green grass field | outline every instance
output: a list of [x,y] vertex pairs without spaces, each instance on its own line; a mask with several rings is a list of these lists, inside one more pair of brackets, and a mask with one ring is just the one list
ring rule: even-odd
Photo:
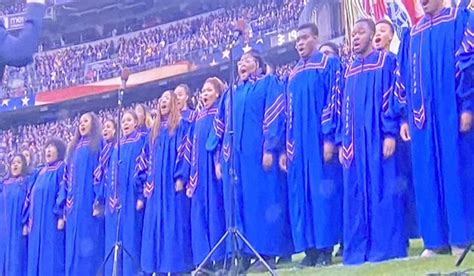
[[[457,268],[455,266],[456,258],[451,256],[440,256],[428,259],[421,259],[419,256],[423,248],[422,244],[420,240],[415,240],[411,242],[409,258],[374,264],[367,264],[359,266],[347,267],[342,265],[340,257],[335,259],[336,264],[332,266],[324,268],[315,268],[301,269],[294,267],[303,256],[302,255],[294,256],[294,264],[278,270],[279,275],[336,275],[359,275],[364,276],[377,275],[400,275],[404,276],[419,275],[425,275],[429,273],[448,273],[458,271],[463,271],[469,269],[474,269],[474,252],[469,253],[461,267]],[[474,271],[470,271],[470,275],[474,275]]]

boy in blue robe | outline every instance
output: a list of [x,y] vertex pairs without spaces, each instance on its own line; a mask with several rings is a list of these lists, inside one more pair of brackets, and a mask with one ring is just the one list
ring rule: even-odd
[[[429,257],[435,254],[451,250],[454,255],[460,255],[464,247],[474,240],[474,215],[471,201],[473,195],[472,156],[467,148],[472,147],[471,131],[473,112],[473,81],[472,83],[474,31],[472,11],[462,8],[445,8],[442,0],[423,0],[422,4],[425,15],[410,31],[405,33],[401,46],[400,63],[402,82],[406,89],[406,117],[401,126],[400,133],[403,140],[412,142],[413,179],[416,193],[417,208],[421,234],[425,248],[422,256]],[[463,82],[467,78],[471,79],[470,83]]]
[[4,26],[3,21],[0,21],[0,82],[2,78],[4,71],[6,65],[11,66],[16,66],[18,67],[27,65],[28,63],[32,61],[32,56],[37,50],[37,46],[39,41],[42,25],[42,21],[45,10],[45,0],[27,0],[27,7],[25,25],[18,38],[16,38],[7,33],[7,31]]
[[341,78],[341,65],[336,57],[330,57],[316,50],[318,30],[315,24],[307,24],[301,26],[298,31],[297,49],[301,59],[290,74],[286,90],[287,113],[286,120],[286,153],[280,157],[280,166],[288,171],[288,191],[289,209],[295,252],[305,251],[306,256],[300,264],[304,266],[331,265],[333,247],[341,241],[342,197],[342,170],[335,157],[334,150],[334,136],[336,123],[332,96],[332,92],[338,89],[338,83]]
[[[397,140],[397,152],[396,150],[395,155],[398,171],[398,177],[400,189],[405,191],[402,197],[403,205],[405,209],[403,213],[405,220],[407,235],[408,238],[415,238],[419,237],[418,225],[416,213],[415,194],[414,190],[411,160],[411,143],[402,141],[400,137]],[[396,55],[390,51],[390,47],[395,34],[395,30],[391,22],[385,19],[377,22],[375,35],[373,41],[373,45],[375,49],[386,52],[390,55]],[[398,91],[401,89],[399,82],[397,84],[399,88],[394,95],[399,95],[396,93],[404,93],[404,91]],[[399,106],[403,105],[403,102],[398,100],[393,103]],[[397,81],[399,81],[399,72],[397,69]],[[402,116],[400,109],[396,116]]]
[[362,19],[355,24],[352,36],[353,51],[358,56],[347,69],[345,73],[345,88],[342,101],[341,121],[339,125],[337,140],[341,142],[339,153],[339,158],[344,168],[344,205],[343,226],[344,246],[343,263],[351,265],[367,262],[376,262],[407,256],[406,237],[403,225],[401,195],[396,178],[396,164],[393,156],[396,142],[395,138],[398,133],[398,125],[391,108],[396,78],[395,72],[397,67],[396,59],[393,55],[373,49],[372,40],[375,30],[375,24],[369,19]]

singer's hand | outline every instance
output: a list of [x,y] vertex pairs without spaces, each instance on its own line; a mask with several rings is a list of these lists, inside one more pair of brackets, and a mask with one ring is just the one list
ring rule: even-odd
[[28,226],[26,225],[24,225],[22,231],[23,236],[27,236],[29,233]]
[[323,153],[324,161],[327,162],[331,160],[333,156],[334,152],[334,144],[330,142],[324,142],[323,149],[324,152]]
[[339,147],[339,152],[338,157],[340,164],[344,164],[344,152],[342,147]]
[[271,169],[273,162],[273,154],[269,153],[264,153],[262,160],[262,164],[265,170],[267,170]]
[[216,177],[218,180],[222,179],[222,168],[220,163],[216,163],[215,165],[215,169]]
[[400,127],[400,135],[403,141],[406,142],[410,141],[411,139],[409,127],[408,123],[403,123]]
[[280,155],[279,160],[279,166],[282,171],[287,172],[287,155],[288,154],[284,153]]
[[473,123],[473,114],[470,112],[464,112],[461,114],[460,123],[460,131],[464,133],[468,132],[471,128]]
[[65,225],[65,223],[64,219],[60,218],[62,219],[58,219],[57,225],[57,229],[59,230],[63,230]]
[[395,139],[391,137],[388,137],[384,139],[383,144],[383,155],[385,159],[387,159],[391,157],[394,153],[396,148],[396,141]]
[[144,206],[144,202],[141,200],[137,200],[136,206],[136,210],[138,211],[142,210]]
[[180,179],[178,179],[175,184],[175,191],[177,192],[181,192],[184,188],[184,184],[182,180]]
[[190,188],[189,187],[186,191],[186,195],[188,198],[192,198],[194,191]]

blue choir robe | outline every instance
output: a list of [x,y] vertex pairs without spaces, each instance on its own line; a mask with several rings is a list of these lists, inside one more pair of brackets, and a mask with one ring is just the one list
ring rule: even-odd
[[6,65],[11,66],[18,66],[16,67],[24,66],[31,62],[33,55],[37,50],[37,48],[40,37],[42,26],[42,21],[45,10],[45,5],[33,3],[27,5],[27,9],[25,17],[25,25],[19,36],[16,38],[9,34],[8,34],[2,21],[0,21],[0,80],[2,79],[4,71]]
[[324,142],[334,143],[336,123],[336,94],[341,77],[342,66],[336,58],[330,58],[322,53],[316,52],[306,61],[301,59],[289,75],[287,90],[286,149],[287,153],[289,204],[293,239],[296,252],[300,252],[311,248],[322,249],[332,247],[341,241],[342,213],[342,169],[337,159],[337,153],[330,162],[325,162],[323,157],[324,153],[323,148]]
[[[472,169],[472,156],[469,149],[472,145],[471,134],[459,134],[459,119],[462,112],[474,112],[472,81],[474,30],[472,11],[461,8],[446,8],[432,18],[425,16],[409,31],[405,33],[400,52],[401,85],[407,94],[398,94],[406,103],[406,119],[410,127],[410,133],[412,140],[412,155],[413,177],[420,231],[425,247],[429,249],[440,249],[451,245],[463,247],[474,240],[474,212],[471,202],[474,192]],[[466,86],[466,78],[471,80]]]
[[94,171],[98,164],[100,152],[100,146],[98,150],[93,150],[89,148],[90,141],[90,137],[81,137],[73,153],[67,162],[63,182],[60,193],[60,201],[64,208],[64,213],[66,221],[65,233],[66,261],[65,259],[66,275],[92,275],[96,273],[103,260],[104,254],[104,222],[103,218],[93,217],[93,208],[95,196],[94,189]]
[[[411,150],[411,142],[404,142],[399,135],[397,135],[395,156],[397,167],[397,177],[399,184],[400,190],[402,190],[402,205],[404,209],[402,213],[404,218],[404,224],[407,238],[412,239],[419,238],[419,231],[416,208],[415,192],[413,182]],[[398,121],[402,120],[406,111],[406,100],[402,99],[400,95],[404,96],[406,92],[404,87],[401,83],[401,78],[399,64],[395,72],[396,82],[392,99],[392,113]],[[387,52],[394,58],[399,59],[393,52]],[[402,32],[402,38],[408,29],[408,28],[404,28]]]
[[148,141],[145,147],[146,155],[140,155],[140,159],[147,158],[149,160],[141,160],[136,168],[147,169],[148,176],[144,188],[144,195],[146,199],[146,204],[143,222],[143,228],[141,258],[141,264],[143,271],[150,273],[154,272],[161,273],[180,273],[192,271],[193,265],[191,245],[190,208],[190,201],[186,196],[185,191],[175,192],[176,173],[180,163],[185,159],[179,157],[179,150],[183,145],[183,139],[186,135],[187,127],[186,122],[182,121],[171,137],[167,127],[167,120],[163,120],[160,127],[160,134],[152,143]]
[[[235,132],[233,143],[222,149],[227,156],[234,153],[235,171],[238,178],[235,189],[236,208],[239,212],[240,217],[235,220],[243,234],[260,254],[268,256],[283,256],[292,254],[294,250],[291,238],[291,231],[289,223],[287,185],[285,175],[278,167],[278,157],[284,150],[282,135],[284,131],[284,114],[285,104],[283,86],[274,75],[269,75],[259,78],[253,75],[246,81],[241,83],[236,87],[232,111]],[[267,171],[263,168],[262,158],[265,152],[273,155],[273,166]],[[248,247],[243,248],[245,253],[252,254]],[[226,170],[222,171],[224,175],[230,172]],[[225,103],[227,99],[222,99]]]
[[63,211],[57,199],[59,194],[61,183],[63,179],[65,165],[63,161],[57,161],[43,167],[39,172],[28,196],[26,213],[27,211],[29,233],[28,236],[28,256],[27,275],[35,276],[46,275],[65,275],[65,249],[64,230],[57,230],[58,219],[63,218]]
[[[124,247],[131,255],[133,259],[123,252],[121,253],[119,267],[119,275],[133,275],[137,273],[138,265],[140,259],[143,216],[143,210],[137,211],[136,204],[139,199],[144,201],[143,194],[143,180],[145,179],[136,173],[136,161],[142,150],[146,137],[137,131],[135,131],[127,137],[120,138],[120,164],[118,161],[118,150],[117,143],[110,143],[102,150],[99,167],[105,167],[102,175],[97,175],[95,180],[101,182],[95,184],[103,186],[100,190],[104,194],[98,197],[103,199],[104,204],[105,228],[105,254],[108,254],[114,246],[116,239],[117,222],[118,216],[117,210],[120,205],[120,226],[119,239],[122,243]],[[105,264],[105,275],[112,275],[113,271],[113,257]]]
[[147,125],[141,125],[143,126],[139,126],[137,129],[138,133],[141,135],[146,137],[150,133],[150,129],[145,126]]
[[[178,149],[178,158],[184,162],[179,162],[184,166],[179,166],[177,169],[177,173],[183,172],[189,169],[191,162],[191,153],[192,143],[191,139],[193,126],[195,122],[197,113],[195,110],[187,109],[181,112],[181,116],[182,120],[181,121],[182,127],[184,134],[180,147]],[[184,182],[188,182],[188,179],[183,178]],[[183,177],[187,177],[184,174]],[[189,178],[189,173],[188,176]]]
[[[193,256],[195,265],[199,265],[224,234],[226,229],[223,196],[223,186],[222,181],[217,179],[215,172],[215,157],[214,152],[207,151],[206,144],[210,134],[213,132],[213,125],[214,117],[218,112],[217,103],[212,107],[201,110],[198,114],[194,125],[189,136],[192,142],[191,155],[191,166],[189,172],[189,181],[186,187],[193,192],[191,207],[191,220],[192,242]],[[220,247],[216,253],[212,256],[211,261],[218,261],[223,260],[225,252],[225,247]]]
[[346,79],[342,101],[342,111],[338,134],[343,152],[344,181],[343,224],[343,241],[344,245],[343,262],[350,265],[368,262],[377,262],[395,258],[401,258],[407,255],[406,238],[401,201],[402,192],[398,184],[395,157],[384,159],[383,154],[383,142],[385,138],[390,137],[395,138],[398,133],[398,126],[394,113],[391,109],[396,78],[395,73],[397,66],[395,57],[385,52],[375,50],[364,59],[358,57],[347,69],[344,75]]
[[105,182],[106,182],[105,178],[107,175],[106,173],[110,163],[111,154],[116,144],[115,140],[111,141],[107,141],[103,147],[99,156],[99,161],[97,166],[94,171],[94,192],[95,196],[94,203],[93,207],[100,210],[104,208],[105,202]]
[[[241,209],[236,207],[232,211],[231,204],[234,200],[234,206],[239,206],[239,200],[241,197],[241,190],[236,187],[232,191],[232,178],[229,170],[231,169],[231,135],[230,96],[229,91],[225,91],[220,98],[217,107],[217,112],[214,116],[212,131],[209,134],[206,144],[206,149],[213,154],[215,163],[220,165],[222,174],[223,193],[224,203],[224,208],[226,228],[233,227],[242,230],[242,220]],[[232,238],[228,238],[226,241],[226,252],[229,256],[232,252]]]
[[23,226],[26,225],[26,217],[23,210],[26,199],[27,192],[28,178],[22,176],[5,179],[0,185],[0,275],[25,275],[27,262],[27,238],[23,234]]
[[181,112],[181,116],[184,122],[186,122],[190,124],[194,123],[195,120],[197,115],[197,112],[188,108],[189,109],[186,109]]

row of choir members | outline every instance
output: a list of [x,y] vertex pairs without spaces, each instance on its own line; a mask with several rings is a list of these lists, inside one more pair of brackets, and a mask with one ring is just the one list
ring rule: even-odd
[[[99,267],[102,257],[113,246],[118,205],[123,215],[121,239],[146,273],[180,273],[190,271],[201,261],[225,230],[226,215],[231,199],[236,205],[235,223],[260,254],[274,266],[274,257],[305,251],[304,266],[327,265],[332,262],[332,250],[338,243],[344,244],[343,260],[345,264],[375,262],[407,256],[408,229],[414,223],[406,221],[415,197],[420,233],[426,248],[422,256],[428,257],[449,249],[455,255],[474,240],[473,204],[468,204],[468,197],[473,197],[472,176],[466,167],[472,164],[472,79],[468,79],[473,69],[473,38],[472,11],[443,8],[440,0],[430,0],[423,6],[427,15],[410,32],[405,33],[399,58],[383,49],[379,34],[374,39],[375,30],[383,28],[382,24],[389,26],[389,36],[394,30],[385,22],[376,26],[370,19],[358,20],[351,37],[355,59],[344,69],[339,60],[316,50],[318,31],[315,25],[307,24],[299,28],[296,48],[301,58],[287,80],[281,81],[271,74],[265,74],[265,62],[255,50],[244,54],[238,63],[239,83],[235,86],[234,105],[230,106],[230,92],[217,79],[208,79],[201,95],[204,108],[196,114],[185,103],[189,91],[186,87],[162,94],[157,115],[149,132],[145,127],[137,129],[139,118],[146,117],[144,108],[138,117],[136,112],[125,111],[122,121],[121,162],[118,162],[113,120],[105,123],[104,136],[110,137],[103,147],[99,133],[99,122],[93,113],[83,115],[64,165],[61,161],[51,162],[37,174],[55,174],[47,209],[50,224],[30,215],[26,221],[21,205],[26,201],[31,214],[37,203],[32,177],[23,177],[22,168],[27,166],[21,156],[15,156],[11,168],[12,177],[2,184],[4,194],[15,195],[16,203],[8,205],[12,210],[8,222],[15,221],[15,228],[1,232],[17,239],[2,239],[17,242],[4,248],[18,254],[27,248],[20,244],[26,240],[20,235],[26,222],[30,240],[35,226],[45,228],[39,239],[62,236],[54,234],[65,225],[65,255],[49,256],[59,250],[38,251],[42,258],[28,259],[36,276],[44,265],[39,260],[65,257],[65,275],[92,274]],[[413,176],[400,174],[397,156],[404,155],[412,158]],[[24,258],[10,258],[2,270],[20,276],[26,266],[18,265]],[[228,198],[232,180],[228,169],[233,165],[238,179],[234,199]],[[124,274],[134,270],[134,262],[124,255],[122,269]],[[213,264],[221,264],[226,255],[225,248],[213,256]],[[404,141],[412,140],[404,152],[396,145],[399,133]],[[259,262],[252,264],[256,272],[263,267]],[[330,43],[320,50],[331,51]],[[60,258],[48,265],[61,264]],[[407,187],[413,182],[415,193]],[[251,253],[247,248],[241,248],[246,255]],[[110,275],[111,264],[105,267]],[[60,151],[53,143],[47,144]]]
[[[46,145],[44,150],[46,166],[32,172],[24,155],[16,154],[11,163],[9,178],[2,182],[2,224],[1,275],[93,275],[100,268],[104,257],[115,244],[118,208],[121,212],[120,239],[127,250],[135,259],[130,259],[128,255],[122,255],[120,274],[133,275],[140,266],[147,272],[189,272],[203,259],[210,247],[225,232],[224,209],[222,201],[222,186],[215,177],[208,176],[209,186],[216,195],[211,207],[198,205],[209,192],[190,184],[185,192],[182,179],[192,171],[198,170],[196,162],[183,164],[191,159],[188,134],[209,132],[214,116],[212,106],[224,89],[224,85],[218,78],[210,78],[205,82],[201,96],[207,108],[197,115],[186,106],[189,90],[186,85],[178,86],[175,91],[166,91],[160,99],[158,114],[154,121],[145,106],[138,104],[134,110],[126,110],[121,118],[120,159],[119,163],[116,132],[117,124],[112,118],[105,121],[101,131],[101,123],[95,114],[87,113],[81,116],[78,128],[66,154],[66,145],[59,139],[53,138]],[[112,275],[112,259],[103,268],[106,275]],[[191,244],[191,203],[193,207],[193,244]],[[191,248],[196,248],[194,260]],[[210,163],[214,161],[211,153]],[[215,167],[213,162],[207,166]]]

